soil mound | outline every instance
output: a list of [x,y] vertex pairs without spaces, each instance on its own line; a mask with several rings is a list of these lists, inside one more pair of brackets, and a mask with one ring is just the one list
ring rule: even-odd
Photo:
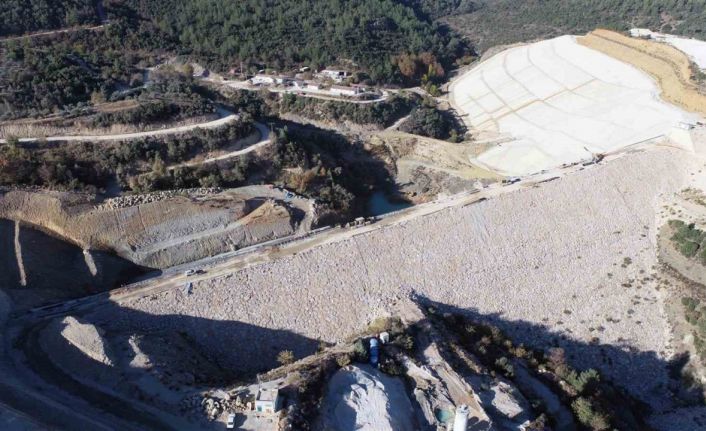
[[41,332],[39,336],[39,343],[46,354],[58,367],[80,378],[90,381],[109,381],[113,377],[111,372],[114,366],[111,349],[101,329],[91,324],[84,323],[72,316],[68,316],[61,319],[57,318],[49,323]]
[[336,372],[329,384],[328,393],[323,403],[321,419],[323,423],[316,429],[323,430],[335,429],[340,430],[379,431],[412,430],[419,429],[413,421],[414,413],[403,383],[400,379],[392,378],[368,366],[350,366]]

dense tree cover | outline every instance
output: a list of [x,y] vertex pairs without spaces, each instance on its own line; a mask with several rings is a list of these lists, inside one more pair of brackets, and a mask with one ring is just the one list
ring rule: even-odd
[[403,0],[402,3],[410,6],[420,14],[431,19],[435,19],[452,14],[469,13],[476,9],[474,0]]
[[406,96],[393,96],[384,102],[369,104],[359,104],[327,100],[321,100],[308,97],[300,97],[293,94],[287,94],[283,97],[275,99],[278,103],[273,108],[280,113],[293,113],[313,120],[342,122],[346,121],[358,124],[372,124],[387,127],[403,116],[407,115],[418,102],[419,97],[414,94]]
[[69,142],[57,144],[42,143],[22,145],[11,138],[8,144],[0,145],[0,186],[11,185],[39,186],[60,190],[98,190],[117,180],[124,190],[139,192],[199,187],[236,187],[256,183],[270,183],[279,184],[318,201],[320,217],[332,222],[362,213],[367,199],[373,190],[390,182],[389,174],[383,165],[366,152],[361,143],[349,141],[346,137],[314,128],[281,128],[276,132],[274,143],[263,157],[245,156],[217,163],[168,170],[167,166],[187,160],[197,154],[219,149],[252,132],[252,123],[248,118],[226,128],[212,130],[199,130],[190,135],[142,139],[112,143]]
[[138,191],[168,188],[172,185],[149,184],[139,179],[144,173],[154,170],[155,165],[178,163],[203,152],[216,150],[252,132],[252,124],[250,120],[245,119],[227,127],[215,130],[199,130],[189,135],[142,139],[111,143],[70,142],[51,145],[46,143],[30,144],[20,144],[11,139],[9,143],[0,145],[0,185],[31,185],[63,190],[85,189],[92,190],[104,187],[115,178],[126,188]]
[[101,85],[100,77],[90,68],[78,60],[70,51],[55,47],[51,49],[36,49],[19,45],[9,51],[5,57],[0,60],[0,118],[8,118],[41,113],[48,114],[63,106],[72,105],[89,100],[93,92],[99,90]]
[[138,191],[149,191],[163,189],[201,187],[237,187],[254,183],[278,184],[305,196],[316,199],[319,217],[327,223],[347,219],[353,215],[363,214],[365,204],[373,189],[382,187],[390,181],[389,174],[382,164],[373,160],[365,161],[367,153],[359,143],[351,142],[343,136],[313,128],[289,128],[285,126],[276,130],[274,141],[267,154],[257,157],[248,155],[216,164],[210,164],[197,167],[185,167],[166,172],[161,162],[156,163],[151,171],[130,179],[130,189]]
[[89,103],[94,92],[100,92],[106,100],[114,92],[128,87],[134,76],[140,72],[138,66],[153,58],[154,47],[147,45],[138,37],[140,33],[134,33],[127,24],[116,22],[101,31],[81,31],[44,37],[31,38],[0,44],[0,118],[46,115],[59,110],[77,108]]
[[114,124],[130,124],[134,125],[176,121],[215,113],[216,109],[214,105],[208,98],[203,88],[196,85],[190,75],[185,75],[174,70],[168,70],[153,74],[152,82],[147,86],[131,93],[126,99],[135,99],[140,103],[134,108],[111,112],[103,112],[91,117],[91,127],[108,127]]
[[[352,142],[342,136],[312,128],[293,130],[283,128],[278,131],[275,141],[271,165],[271,180],[299,193],[316,199],[321,210],[329,210],[338,216],[347,216],[358,213],[364,209],[365,204],[373,189],[380,187],[389,182],[389,173],[365,151],[360,143]],[[370,157],[369,161],[365,161],[366,157]]]
[[[646,422],[648,407],[632,396],[595,369],[580,370],[573,367],[571,362],[576,360],[573,355],[568,354],[563,348],[555,347],[544,350],[531,348],[522,344],[517,344],[497,327],[470,319],[461,314],[443,313],[430,306],[426,314],[432,324],[443,330],[449,330],[459,345],[455,349],[465,349],[490,370],[510,380],[518,381],[517,367],[523,367],[524,371],[543,381],[547,389],[555,394],[562,405],[568,406],[581,430],[600,431],[614,430],[639,431],[651,429]],[[547,416],[542,413],[526,430],[544,430],[557,428]],[[596,348],[603,348],[598,344]]]
[[280,0],[276,1],[246,0],[234,2],[219,0],[125,0],[127,4],[154,21],[165,31],[170,39],[177,39],[184,52],[208,61],[211,65],[221,68],[233,67],[241,61],[261,64],[277,70],[303,65],[319,68],[342,61],[350,61],[365,70],[374,81],[396,81],[401,82],[402,78],[390,60],[399,54],[428,52],[444,64],[449,64],[466,49],[461,40],[420,15],[409,5],[391,0]]
[[454,28],[468,36],[481,51],[493,46],[564,34],[584,33],[599,27],[623,30],[633,27],[647,27],[656,30],[697,37],[702,39],[706,38],[706,1],[700,0],[529,0],[522,1],[509,0],[480,0],[471,13],[455,13],[445,18]]
[[100,113],[90,119],[91,127],[108,127],[117,124],[143,125],[164,122],[170,122],[182,120],[186,118],[214,113],[215,109],[211,104],[206,101],[196,99],[193,104],[186,100],[183,104],[165,100],[151,100],[140,104],[134,108],[115,112],[110,112]]
[[440,111],[432,107],[421,106],[413,110],[409,118],[401,125],[400,130],[409,133],[440,139],[446,139],[450,137],[452,129],[454,131],[454,125],[450,118]]
[[3,0],[0,4],[0,36],[15,35],[41,30],[48,30],[83,24],[97,23],[99,20],[95,0]]
[[140,83],[136,77],[144,66],[153,65],[162,58],[176,54],[183,54],[222,70],[244,63],[280,68],[308,65],[320,67],[341,62],[350,70],[359,70],[372,80],[410,84],[424,80],[440,80],[456,57],[465,53],[467,48],[463,42],[416,11],[420,4],[404,4],[392,0],[316,1],[299,2],[295,0],[227,2],[220,0],[114,0],[105,3],[111,24],[99,31],[81,31],[0,43],[0,118],[8,119],[29,116],[38,116],[85,107],[97,92],[102,94],[101,100],[109,100]]

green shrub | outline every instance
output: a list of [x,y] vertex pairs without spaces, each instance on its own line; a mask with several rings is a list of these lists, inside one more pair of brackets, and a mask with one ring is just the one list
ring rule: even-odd
[[588,369],[579,373],[573,370],[569,372],[565,379],[579,394],[584,393],[585,390],[598,383],[600,379],[600,375],[596,370],[592,369]]
[[670,220],[669,225],[675,230],[671,239],[681,254],[688,258],[692,258],[698,256],[699,261],[706,266],[706,247],[704,247],[706,240],[706,232],[696,228],[693,223],[687,224],[680,220]]
[[690,258],[695,256],[697,252],[699,249],[700,245],[694,242],[688,241],[686,241],[680,244],[680,252],[685,256]]
[[437,139],[446,139],[450,137],[450,132],[454,126],[449,116],[432,107],[418,107],[413,110],[409,118],[404,122],[400,128],[403,132],[430,137]]
[[359,362],[367,362],[369,358],[369,355],[363,339],[357,339],[353,345],[354,359]]
[[293,352],[289,350],[283,350],[278,353],[277,357],[277,361],[282,365],[288,365],[294,362],[295,358]]
[[350,364],[351,362],[351,356],[348,354],[344,354],[336,357],[336,362],[338,366],[342,368]]
[[597,431],[602,431],[608,429],[610,425],[607,417],[603,414],[595,410],[590,400],[584,397],[580,397],[572,402],[571,407],[580,423],[591,429]]
[[690,311],[694,311],[697,306],[699,305],[700,301],[699,299],[695,299],[690,297],[683,297],[681,300],[682,304],[686,309]]
[[394,340],[394,344],[405,350],[410,351],[414,349],[414,339],[411,335],[407,334],[401,334]]

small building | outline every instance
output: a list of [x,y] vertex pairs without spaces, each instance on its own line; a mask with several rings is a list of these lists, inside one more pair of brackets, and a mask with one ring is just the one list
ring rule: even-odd
[[276,80],[274,76],[265,75],[261,74],[258,74],[251,78],[250,82],[254,85],[272,85],[276,83]]
[[358,87],[352,87],[344,86],[334,85],[330,87],[330,92],[335,95],[342,96],[356,96],[362,93],[361,89]]
[[294,80],[290,77],[282,76],[276,76],[272,78],[274,78],[274,82],[279,85],[290,85],[293,81]]
[[320,70],[319,75],[323,78],[329,78],[337,82],[341,82],[346,79],[350,76],[348,72],[343,70],[325,69],[321,71]]
[[255,411],[259,413],[269,413],[273,414],[278,412],[280,408],[280,402],[279,389],[275,388],[269,389],[262,389],[262,388],[258,390],[255,402]]

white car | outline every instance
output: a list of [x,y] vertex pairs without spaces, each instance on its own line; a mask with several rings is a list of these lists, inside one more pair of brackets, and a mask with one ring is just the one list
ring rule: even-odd
[[234,429],[235,425],[235,415],[234,413],[230,413],[228,416],[226,427],[228,429]]
[[189,276],[193,275],[197,272],[193,269],[188,269],[190,270],[185,271],[184,275],[188,277]]

